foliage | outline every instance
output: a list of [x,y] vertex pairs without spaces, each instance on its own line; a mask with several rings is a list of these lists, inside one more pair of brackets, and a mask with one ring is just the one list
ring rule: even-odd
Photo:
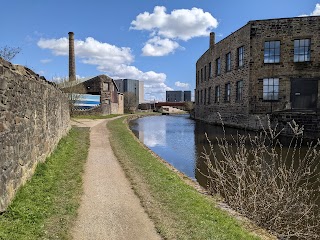
[[78,208],[82,191],[82,174],[88,151],[89,143],[89,130],[86,128],[72,128],[67,137],[62,138],[53,154],[43,163],[39,163],[33,176],[18,192],[15,198],[5,213],[0,216],[0,239],[6,240],[45,239],[70,239],[69,231],[73,221],[75,220],[77,208]]
[[15,56],[21,52],[21,48],[19,47],[13,47],[5,46],[0,48],[0,57],[6,60],[7,61],[11,61]]
[[210,151],[204,150],[202,157],[207,165],[207,173],[201,173],[209,178],[211,191],[222,196],[227,204],[237,211],[248,217],[259,225],[269,230],[282,239],[320,239],[319,206],[320,166],[320,140],[314,143],[309,143],[306,152],[302,148],[302,138],[298,138],[304,130],[294,123],[290,124],[294,135],[286,151],[278,138],[281,131],[277,131],[271,128],[269,120],[269,127],[255,136],[236,135],[231,142],[227,142],[226,137],[218,139],[215,147],[209,139]]
[[130,180],[133,188],[139,197],[143,206],[154,221],[157,230],[164,239],[215,239],[219,240],[228,239],[244,239],[249,240],[258,238],[251,235],[240,227],[238,222],[223,211],[217,208],[212,198],[199,193],[195,188],[185,183],[179,176],[139,143],[134,137],[124,122],[124,118],[120,118],[109,122],[107,126],[111,134],[111,138],[110,142],[114,152]]
[[191,112],[194,108],[194,103],[190,101],[184,103],[185,107],[185,110],[189,112]]
[[135,112],[136,108],[137,110],[138,103],[137,98],[135,94],[131,92],[125,92],[124,95],[124,111],[127,113]]

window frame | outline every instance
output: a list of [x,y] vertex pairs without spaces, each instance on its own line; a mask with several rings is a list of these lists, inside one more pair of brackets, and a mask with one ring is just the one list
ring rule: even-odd
[[220,103],[220,85],[216,85],[218,86],[215,86],[215,103]]
[[238,59],[237,64],[238,64],[238,68],[242,68],[244,65],[244,46],[240,46],[242,47],[237,48],[237,55]]
[[241,102],[239,101],[243,101],[243,80],[240,80],[236,82],[236,101]]
[[209,74],[209,78],[212,78],[212,64],[213,63],[209,62],[209,70],[208,68],[209,73],[207,74]]
[[279,40],[274,40],[270,41],[265,41],[264,44],[264,63],[269,64],[271,64],[280,63],[281,53],[281,41]]
[[[309,38],[305,38],[303,39],[294,39],[294,61],[295,63],[302,62],[310,62],[311,60],[311,39]],[[300,45],[301,41],[304,41],[304,45]],[[305,42],[307,40],[308,40],[308,44],[306,47]],[[298,47],[296,47],[296,42],[299,41]],[[299,53],[301,51],[301,47],[303,50],[303,54]],[[303,56],[303,60],[300,60],[300,57]],[[296,54],[296,50],[298,51]],[[297,60],[296,58],[297,56]]]
[[[275,77],[270,77],[272,78],[264,78],[263,81],[262,85],[263,85],[262,97],[263,101],[268,102],[270,102],[279,101],[280,85],[280,79]],[[272,97],[264,97],[266,96],[270,96],[270,93]],[[272,84],[270,84],[270,82],[272,79]],[[277,87],[276,90],[278,91],[275,91],[275,87]],[[267,82],[268,80],[268,84],[264,84]],[[277,84],[275,84],[275,79],[276,81]],[[272,91],[269,90],[272,89]],[[276,99],[275,97],[276,95]],[[265,95],[266,94],[268,95]]]
[[226,102],[230,102],[231,100],[231,86],[230,82],[229,82],[225,84],[225,96],[224,101]]
[[231,52],[228,52],[226,55],[226,72],[230,72],[231,70]]
[[221,74],[221,58],[220,57],[216,59],[216,76],[222,75]]

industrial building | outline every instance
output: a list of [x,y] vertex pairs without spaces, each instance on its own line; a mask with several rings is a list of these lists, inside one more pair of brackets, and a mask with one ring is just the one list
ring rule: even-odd
[[121,93],[130,92],[135,94],[137,101],[138,104],[144,103],[144,82],[142,81],[131,79],[116,79],[118,80],[114,80],[117,85],[119,90]]
[[[194,118],[215,123],[220,122],[219,112],[226,124],[247,128],[255,128],[257,124],[257,115],[263,118],[267,114],[285,114],[285,118],[298,120],[300,115],[311,121],[306,115],[311,116],[313,122],[318,122],[320,105],[319,89],[320,73],[320,16],[287,18],[249,21],[246,25],[215,44],[215,34],[211,32],[208,50],[197,60],[196,67],[195,111]],[[320,130],[320,126],[316,125],[312,128]]]
[[186,102],[191,101],[191,91],[166,91],[166,102]]

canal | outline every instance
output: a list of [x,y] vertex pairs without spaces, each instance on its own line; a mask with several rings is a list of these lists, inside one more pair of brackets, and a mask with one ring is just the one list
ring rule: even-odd
[[[207,133],[211,140],[217,137],[219,138],[224,136],[222,127],[220,126],[207,124],[203,122],[195,121],[189,118],[189,115],[170,115],[166,116],[154,116],[139,118],[130,122],[130,128],[140,141],[166,161],[192,179],[198,181],[203,187],[207,186],[207,179],[200,174],[197,169],[198,168],[205,171],[205,166],[200,157],[204,147],[208,150],[208,143],[204,133]],[[235,136],[238,132],[242,134],[246,132],[243,130],[231,128],[225,128],[226,135],[231,141],[231,135]]]
[[[282,138],[280,140],[283,146],[274,148],[277,153],[276,155],[283,156],[272,160],[269,155],[259,155],[258,153],[257,155],[246,155],[249,156],[241,159],[249,159],[242,164],[238,162],[231,168],[238,169],[242,165],[241,175],[243,172],[251,173],[248,176],[254,176],[250,179],[261,179],[260,185],[255,185],[258,192],[268,192],[270,198],[267,199],[258,194],[258,197],[262,197],[259,201],[260,206],[268,206],[271,201],[273,204],[272,209],[283,209],[287,215],[279,214],[279,218],[285,219],[287,226],[290,226],[305,232],[306,226],[313,226],[312,229],[308,227],[308,231],[320,237],[319,216],[320,216],[319,205],[320,205],[320,194],[319,194],[320,185],[319,176],[320,176],[320,153],[318,149],[308,153],[308,147],[304,144],[298,147],[293,155],[292,147],[288,148],[291,138]],[[190,119],[188,115],[152,116],[139,118],[130,122],[130,128],[136,136],[142,142],[154,152],[177,169],[206,188],[209,184],[208,178],[199,172],[207,173],[207,167],[203,158],[201,158],[205,149],[208,151],[209,145],[205,135],[206,132],[215,149],[216,159],[225,159],[221,151],[217,151],[217,139],[225,137],[228,143],[233,144],[231,148],[235,150],[235,143],[233,137],[236,137],[239,132],[240,135],[256,136],[257,133],[226,127],[224,129],[221,126],[212,125]],[[269,215],[262,215],[265,213],[263,207],[259,207],[258,212],[252,212],[250,206],[246,201],[239,201],[237,195],[230,195],[235,196],[235,199],[227,200],[228,203],[237,203],[233,206],[235,209],[242,209],[242,213],[254,220],[257,215],[263,218]],[[304,158],[305,154],[309,154],[309,158],[315,160],[312,165],[304,165],[302,161],[298,160]],[[263,159],[260,165],[254,165],[251,159],[258,155]],[[216,182],[225,182],[225,173],[229,172],[228,168],[220,175],[223,176],[220,180],[213,183],[215,186]],[[250,151],[251,144],[253,142],[243,141],[244,148]],[[277,232],[284,230],[277,226],[267,226]],[[258,152],[268,152],[269,145],[265,149],[259,148]],[[227,174],[233,182],[237,175]],[[287,174],[287,169],[295,169],[292,175]],[[247,191],[246,199],[250,199],[251,191]],[[250,188],[242,188],[240,196],[244,191],[251,190]],[[257,137],[259,146],[266,146],[263,144],[259,145],[261,139]],[[281,197],[281,194],[288,194],[286,198]],[[261,169],[257,171],[254,170],[247,171],[247,169]],[[316,174],[309,174],[314,169]],[[303,166],[297,171],[297,166]],[[278,216],[278,212],[271,213]],[[294,156],[301,154],[299,158]],[[318,237],[308,239],[319,239]],[[266,179],[273,179],[271,182]],[[299,182],[293,179],[300,179]],[[287,181],[283,181],[281,179],[287,179]],[[308,206],[312,202],[316,203]],[[300,189],[308,189],[305,191]],[[232,189],[238,189],[238,187]]]

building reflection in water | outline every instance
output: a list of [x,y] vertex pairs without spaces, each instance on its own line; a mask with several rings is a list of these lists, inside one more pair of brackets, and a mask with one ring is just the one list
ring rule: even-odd
[[130,128],[133,132],[140,140],[142,142],[162,158],[179,170],[191,178],[195,180],[195,143],[194,132],[195,122],[187,117],[189,115],[170,115],[168,116],[158,116],[146,117],[131,121]]

